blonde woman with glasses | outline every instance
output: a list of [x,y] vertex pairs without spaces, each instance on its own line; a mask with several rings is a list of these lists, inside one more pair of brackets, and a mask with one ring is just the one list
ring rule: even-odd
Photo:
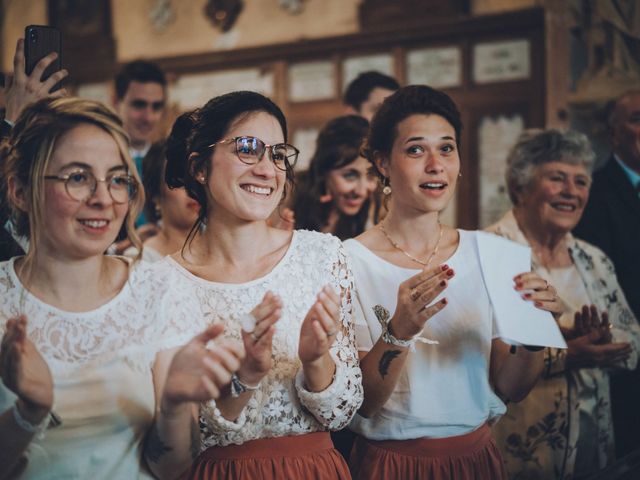
[[[72,98],[39,101],[23,112],[0,150],[5,180],[3,187],[17,233],[29,239],[29,253],[0,264],[0,478],[130,479],[146,476],[141,465],[142,441],[155,416],[153,366],[157,350],[179,346],[184,338],[171,322],[160,323],[155,312],[159,296],[167,287],[143,267],[123,258],[103,255],[125,223],[132,244],[141,246],[132,226],[144,199],[127,147],[127,137],[117,116],[98,103]],[[163,359],[171,364],[172,376],[165,381],[165,397],[176,403],[215,396],[239,364],[241,349],[223,344],[207,352],[203,346],[222,330],[218,325],[197,336],[182,349]],[[188,446],[170,453],[178,461],[189,462]]]

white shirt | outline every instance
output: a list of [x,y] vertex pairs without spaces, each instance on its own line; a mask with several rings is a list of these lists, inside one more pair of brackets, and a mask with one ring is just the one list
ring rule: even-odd
[[[449,302],[445,308],[428,320],[422,335],[440,342],[436,345],[416,343],[416,352],[410,352],[396,387],[387,402],[378,414],[368,419],[356,414],[350,428],[367,438],[375,440],[402,440],[426,437],[441,438],[465,434],[504,413],[506,407],[493,391],[489,383],[489,370],[491,343],[494,337],[493,312],[481,272],[474,232],[459,230],[460,244],[447,263],[455,272],[446,289],[435,301],[445,296]],[[358,305],[356,309],[357,341],[359,350],[368,351],[383,333],[373,308],[379,305],[388,311],[390,318],[395,312],[399,284],[421,271],[399,267],[380,258],[355,239],[345,241],[345,247],[352,260]]]
[[[170,257],[152,264],[158,277],[165,278],[173,287],[163,300],[162,310],[168,317],[182,317],[185,331],[191,330],[194,335],[215,322],[223,322],[226,327],[223,336],[241,340],[240,318],[259,304],[268,290],[279,295],[283,303],[282,315],[276,326],[272,351],[273,365],[237,419],[233,422],[222,417],[214,400],[201,405],[200,420],[203,437],[203,447],[218,445],[241,444],[250,440],[294,435],[345,428],[362,402],[363,395],[353,327],[351,298],[353,286],[353,279],[342,245],[338,239],[328,234],[305,231],[294,231],[290,246],[284,256],[272,270],[262,277],[248,282],[236,284],[207,281],[192,274]],[[336,364],[336,371],[331,385],[321,392],[310,392],[305,388],[298,347],[301,324],[321,289],[328,284],[341,291],[340,327],[330,352]]]
[[[153,263],[163,259],[166,256],[161,253],[152,247],[147,246],[143,246],[141,260],[147,262]],[[124,256],[133,259],[138,255],[139,251],[136,247],[132,246],[125,250],[122,254]]]
[[[49,366],[54,382],[54,411],[63,422],[60,426],[46,431],[43,439],[34,438],[27,449],[28,467],[19,478],[32,479],[132,479],[149,476],[141,471],[142,440],[153,419],[155,404],[151,367],[157,350],[181,344],[185,340],[175,335],[173,330],[158,322],[154,310],[158,297],[166,287],[161,279],[155,278],[141,264],[133,267],[129,280],[115,297],[95,310],[79,313],[62,311],[41,301],[24,288],[15,272],[13,259],[0,264],[0,336],[4,334],[6,321],[23,313],[27,318],[27,333]],[[4,412],[16,402],[16,396],[0,382],[0,412]]]

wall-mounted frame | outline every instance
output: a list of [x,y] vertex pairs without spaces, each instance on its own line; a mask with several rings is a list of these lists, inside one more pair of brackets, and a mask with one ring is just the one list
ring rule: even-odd
[[[482,119],[492,115],[522,115],[524,127],[543,126],[545,121],[545,19],[543,9],[538,8],[496,15],[471,16],[437,19],[421,26],[389,25],[389,29],[314,40],[302,40],[291,43],[202,54],[157,59],[158,63],[176,80],[170,89],[183,85],[181,77],[256,69],[272,81],[271,96],[283,109],[288,119],[291,139],[299,138],[307,150],[313,147],[313,132],[317,131],[329,120],[344,113],[341,97],[346,81],[356,72],[374,65],[390,70],[401,84],[417,81],[430,82],[449,93],[459,106],[464,126],[460,140],[462,176],[459,180],[455,205],[456,224],[463,228],[478,228],[480,220],[480,190],[479,145],[485,145],[478,135]],[[497,56],[493,59],[494,75],[476,61],[493,53]],[[202,98],[220,93],[217,88],[201,89]],[[314,64],[321,78],[313,79]],[[312,151],[302,151],[303,158],[310,158]],[[501,65],[505,70],[496,74],[496,68]],[[230,88],[239,88],[231,82]]]

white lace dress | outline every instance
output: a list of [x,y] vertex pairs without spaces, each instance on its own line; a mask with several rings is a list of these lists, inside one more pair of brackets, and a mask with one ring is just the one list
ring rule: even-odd
[[[54,382],[54,411],[63,422],[60,426],[46,431],[43,439],[34,438],[27,449],[28,467],[19,478],[38,479],[134,479],[148,476],[141,469],[142,440],[152,421],[155,407],[151,367],[157,350],[181,344],[184,340],[171,329],[156,320],[154,310],[158,304],[156,295],[161,295],[166,285],[163,280],[153,276],[145,265],[135,266],[127,283],[113,299],[93,311],[80,313],[62,311],[43,302],[28,292],[16,276],[13,259],[0,264],[0,336],[4,334],[6,321],[21,314],[26,314],[28,335],[48,363]],[[16,397],[0,380],[0,412],[5,412],[15,403]]]
[[[283,299],[282,317],[277,324],[273,342],[273,366],[236,421],[230,421],[222,417],[214,401],[202,405],[200,417],[204,448],[217,445],[243,444],[249,440],[306,434],[312,432],[341,429],[347,425],[362,402],[363,394],[352,320],[353,279],[341,242],[331,235],[305,231],[295,231],[288,251],[271,272],[261,278],[241,284],[217,283],[204,280],[192,274],[169,257],[154,265],[157,277],[163,277],[173,286],[161,310],[170,316],[181,315],[185,330],[195,334],[213,322],[223,322],[226,326],[224,337],[241,339],[239,319],[254,308],[260,302],[267,291],[272,291]],[[328,283],[341,290],[342,303],[340,313],[341,328],[330,351],[336,365],[336,372],[331,385],[322,392],[313,393],[305,389],[301,363],[298,357],[298,344],[301,324],[321,288]]]

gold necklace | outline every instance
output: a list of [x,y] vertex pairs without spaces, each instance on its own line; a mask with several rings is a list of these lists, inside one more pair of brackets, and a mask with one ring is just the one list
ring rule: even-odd
[[432,252],[426,261],[422,261],[413,256],[405,250],[396,242],[392,239],[386,230],[382,221],[378,226],[382,232],[392,245],[392,246],[398,250],[411,260],[421,265],[425,268],[428,267],[438,251],[439,245],[443,235],[443,231],[442,225],[438,222],[439,228],[439,236],[435,246]]

